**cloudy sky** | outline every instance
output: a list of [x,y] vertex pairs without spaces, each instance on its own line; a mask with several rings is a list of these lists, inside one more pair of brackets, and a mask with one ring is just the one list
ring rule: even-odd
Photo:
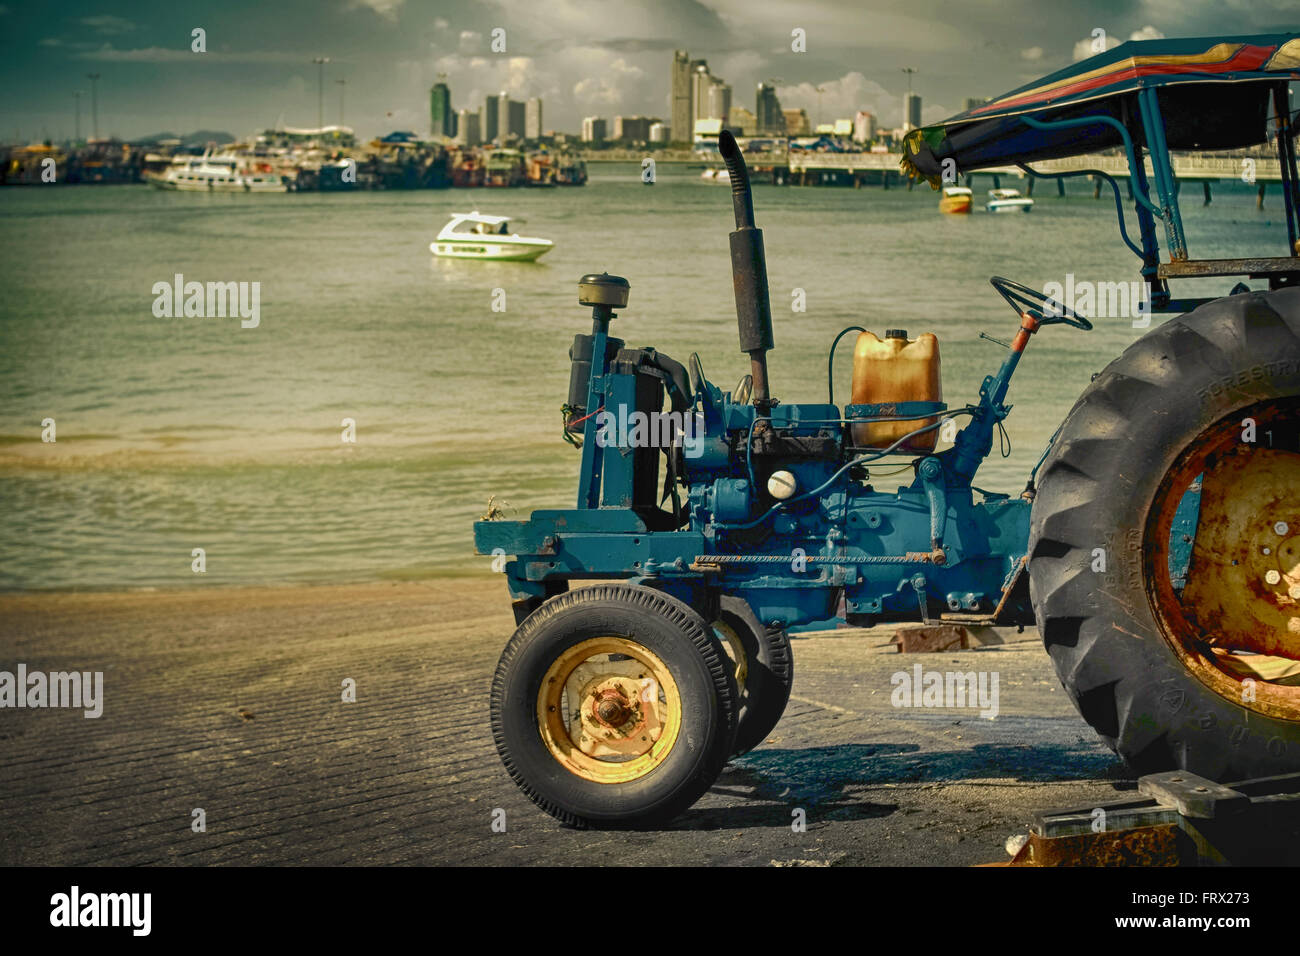
[[[317,118],[317,56],[326,56],[325,122],[337,122],[343,91],[346,121],[365,137],[400,128],[428,132],[427,90],[441,73],[452,88],[453,106],[477,108],[487,94],[507,90],[516,98],[543,97],[545,127],[576,132],[583,115],[668,115],[669,67],[673,48],[686,48],[734,87],[733,102],[752,110],[756,82],[775,78],[783,107],[805,107],[815,119],[820,85],[823,121],[867,108],[886,125],[898,125],[909,66],[928,122],[957,112],[965,97],[995,95],[1082,57],[1094,30],[1104,30],[1110,45],[1127,38],[1300,31],[1300,0],[645,0],[252,0],[97,3],[76,0],[0,3],[0,139],[64,138],[73,133],[75,92],[82,91],[82,134],[90,134],[90,73],[98,73],[100,132],[130,138],[168,130],[224,129],[238,136],[275,125],[312,126]],[[207,53],[191,52],[193,29],[205,30]],[[792,52],[791,32],[797,28],[806,33],[806,52]],[[505,29],[505,52],[493,52],[490,39],[495,28]]]

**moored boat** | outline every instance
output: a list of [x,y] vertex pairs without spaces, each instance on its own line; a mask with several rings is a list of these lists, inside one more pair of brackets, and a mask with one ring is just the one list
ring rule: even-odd
[[237,156],[230,154],[212,154],[210,150],[202,156],[176,156],[163,171],[145,174],[145,179],[158,188],[181,191],[223,192],[286,192],[288,187],[283,177],[270,171],[270,166],[264,164],[262,169],[253,170]]
[[958,186],[948,186],[943,189],[939,207],[941,212],[949,214],[967,214],[971,212],[973,200],[972,190],[968,187]]
[[988,191],[989,201],[985,206],[986,211],[998,213],[1029,212],[1035,203],[1032,198],[1022,196],[1019,190],[1010,188],[997,188]]
[[440,257],[478,259],[500,261],[533,261],[553,248],[553,241],[543,238],[522,236],[509,231],[508,224],[513,221],[512,217],[485,215],[476,211],[455,214],[430,245],[430,250]]
[[557,159],[555,180],[557,185],[576,186],[586,184],[588,177],[587,168],[584,160],[566,153]]

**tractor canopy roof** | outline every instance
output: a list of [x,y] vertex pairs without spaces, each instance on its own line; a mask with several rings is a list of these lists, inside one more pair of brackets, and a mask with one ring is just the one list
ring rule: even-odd
[[1120,132],[1109,122],[1043,129],[1034,128],[1024,119],[1053,122],[1097,115],[1117,120],[1127,128],[1136,145],[1146,146],[1136,92],[1143,87],[1157,87],[1169,150],[1235,149],[1265,142],[1269,92],[1278,84],[1300,79],[1300,33],[1269,35],[1129,41],[933,125],[914,129],[905,138],[901,163],[904,172],[938,187],[949,158],[960,172],[1095,152],[1124,144]]

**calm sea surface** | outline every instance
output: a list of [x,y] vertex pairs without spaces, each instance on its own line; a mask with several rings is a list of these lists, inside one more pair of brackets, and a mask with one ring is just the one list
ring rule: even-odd
[[[0,189],[0,589],[163,587],[409,578],[488,570],[489,559],[473,556],[471,524],[494,494],[517,513],[573,504],[579,455],[561,440],[560,405],[566,398],[569,342],[591,319],[576,303],[576,280],[586,272],[610,271],[631,281],[631,302],[613,327],[631,345],[652,345],[683,362],[696,350],[709,378],[728,390],[748,366],[737,345],[727,241],[732,222],[729,189],[701,181],[698,170],[660,166],[657,186],[642,186],[637,165],[594,165],[586,188],[260,196],[167,193],[145,186]],[[774,393],[785,402],[826,400],[826,348],[846,324],[939,334],[948,404],[971,402],[1004,353],[977,333],[1010,339],[1018,322],[986,282],[997,273],[1041,289],[1045,282],[1132,280],[1138,261],[1117,239],[1113,203],[1080,183],[1063,200],[1044,187],[1030,216],[942,217],[931,190],[758,187],[755,204],[767,245],[777,347],[770,359]],[[975,480],[983,487],[1014,493],[1088,378],[1140,335],[1126,318],[1112,318],[1086,333],[1055,326],[1036,337],[1011,387],[1010,458],[991,457]],[[1184,189],[1184,215],[1194,256],[1285,250],[1285,227],[1276,188],[1260,212],[1249,187],[1227,184],[1205,208],[1196,185]],[[553,238],[557,247],[536,265],[435,260],[427,246],[450,212],[472,210],[525,217],[521,232]],[[188,281],[260,282],[260,327],[245,330],[237,318],[155,318],[153,285],[179,273]],[[852,338],[845,337],[836,376],[840,401],[848,394]],[[1233,280],[1205,280],[1185,294],[1222,294]],[[206,549],[207,573],[191,572],[193,548]],[[356,420],[356,444],[341,442],[343,418]],[[40,441],[45,418],[56,420],[57,443]],[[806,312],[789,308],[796,287],[806,293]],[[505,311],[492,310],[496,289],[504,290]]]

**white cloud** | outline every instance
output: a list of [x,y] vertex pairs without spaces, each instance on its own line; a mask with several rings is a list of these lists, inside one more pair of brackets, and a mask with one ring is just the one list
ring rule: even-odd
[[633,101],[632,93],[644,82],[645,72],[639,68],[631,65],[619,57],[602,70],[573,84],[572,93],[575,104],[581,111],[613,107],[621,113],[625,110],[624,104]]
[[[1101,36],[1092,35],[1076,42],[1073,48],[1072,55],[1075,61],[1082,60],[1102,52],[1101,47],[1103,40],[1105,51],[1120,45],[1121,40],[1104,32]],[[1149,24],[1129,34],[1128,40],[1147,40],[1164,38],[1165,34],[1155,27]]]
[[81,18],[78,22],[82,25],[89,27],[99,34],[106,35],[115,35],[128,32],[135,29],[135,24],[124,18],[106,14]]
[[867,79],[861,72],[853,71],[836,80],[817,84],[806,82],[792,86],[778,86],[777,93],[783,109],[804,108],[812,124],[818,123],[819,95],[817,91],[818,84],[823,91],[820,95],[820,116],[823,123],[839,118],[852,118],[859,109],[875,114],[879,125],[888,126],[899,124],[902,118],[902,97],[900,93],[891,92],[875,81]]
[[1160,39],[1165,38],[1165,34],[1152,25],[1148,24],[1139,30],[1130,34],[1129,40],[1141,40]]
[[483,51],[483,36],[480,32],[468,30],[464,30],[459,34],[458,43],[458,51],[464,54],[470,54]]
[[346,9],[351,10],[365,8],[370,9],[379,16],[391,22],[396,22],[398,11],[405,0],[350,0]]
[[1038,46],[1033,46],[1021,51],[1021,55],[1022,59],[1033,62],[1040,60],[1044,54],[1043,48]]

